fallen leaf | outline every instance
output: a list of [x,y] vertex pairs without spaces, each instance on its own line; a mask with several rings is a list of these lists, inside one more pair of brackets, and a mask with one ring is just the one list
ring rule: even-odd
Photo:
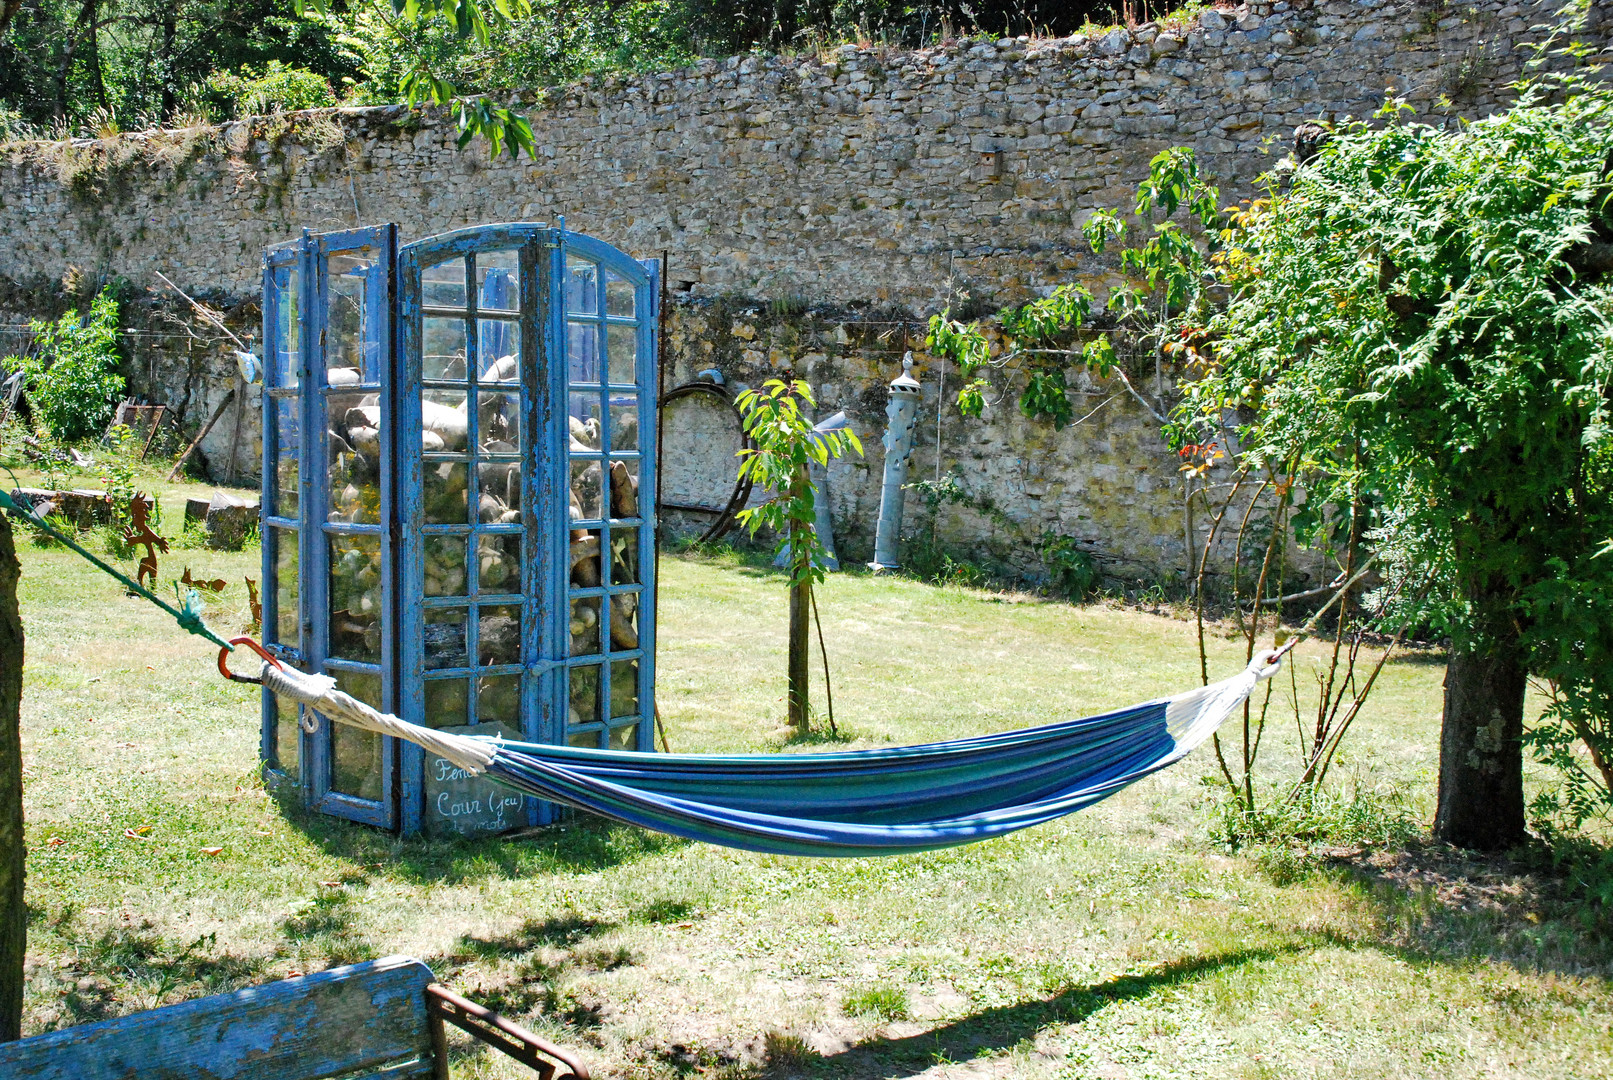
[[676,925],[676,929],[691,929],[695,926],[693,922],[684,922]]
[[101,681],[101,677],[99,676],[89,678],[88,682],[93,683]]
[[144,825],[136,828],[129,828],[125,830],[124,834],[126,838],[143,840],[148,838],[148,834],[152,831],[153,826],[149,825]]
[[292,970],[287,973],[287,978],[300,977],[304,976],[304,972],[297,970]]
[[154,671],[155,670],[153,666],[151,665],[146,665],[146,670],[150,671]]
[[66,844],[67,842],[64,838],[57,836],[52,836],[47,841],[47,846],[52,847],[57,847]]
[[119,748],[133,748],[137,745],[132,742],[119,742],[114,745]]
[[204,847],[200,849],[201,853],[210,856],[216,856],[222,853],[224,847],[218,846],[213,847]]
[[342,884],[340,881],[319,881],[318,884],[323,887],[332,888],[340,888]]

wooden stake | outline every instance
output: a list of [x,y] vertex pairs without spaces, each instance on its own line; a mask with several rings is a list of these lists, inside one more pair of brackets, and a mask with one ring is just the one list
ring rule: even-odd
[[216,424],[235,397],[236,390],[232,387],[218,405],[195,439],[179,457],[167,478],[168,482],[173,482],[178,476],[185,461]]
[[16,558],[10,520],[0,513],[0,1043],[21,1038],[27,915],[24,899],[25,844],[20,717],[24,640],[17,599],[20,566]]

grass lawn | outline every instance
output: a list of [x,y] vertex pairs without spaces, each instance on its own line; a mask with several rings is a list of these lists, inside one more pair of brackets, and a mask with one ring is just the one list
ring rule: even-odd
[[[1613,1076],[1613,951],[1601,924],[1541,880],[1502,863],[1477,864],[1440,850],[1338,850],[1293,870],[1217,850],[1206,840],[1216,764],[1208,750],[1081,815],[992,842],[938,853],[877,860],[803,861],[727,851],[586,820],[519,841],[410,842],[304,813],[266,793],[257,777],[257,694],[216,677],[211,650],[62,550],[34,547],[20,534],[28,660],[24,703],[31,921],[26,1030],[31,1033],[393,952],[419,955],[450,985],[582,1050],[599,1076],[748,1075],[995,1077]],[[858,575],[836,575],[819,596],[837,674],[835,708],[849,747],[913,742],[1009,728],[1142,700],[1198,683],[1192,624],[1142,612],[1047,603]],[[663,569],[659,694],[673,750],[782,749],[785,590],[778,576],[737,559],[666,558]],[[1398,791],[1424,819],[1431,813],[1442,664],[1415,653],[1391,665],[1335,770],[1339,784]],[[175,551],[163,568],[235,581],[211,615],[219,630],[240,630],[247,616],[240,577],[258,572],[254,552]],[[456,1077],[529,1076],[506,1061],[459,1043]],[[1240,643],[1213,639],[1215,677],[1242,666]],[[1267,753],[1292,757],[1297,734],[1274,728]],[[1299,650],[1300,680],[1321,649]]]

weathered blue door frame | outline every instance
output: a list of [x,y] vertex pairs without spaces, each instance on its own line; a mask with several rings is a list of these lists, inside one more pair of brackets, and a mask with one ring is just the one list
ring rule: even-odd
[[[387,711],[396,711],[396,581],[394,551],[397,533],[390,437],[379,439],[380,453],[368,454],[366,474],[345,485],[359,511],[339,509],[331,478],[350,474],[354,448],[333,444],[333,417],[368,395],[376,398],[381,431],[390,431],[393,412],[386,389],[395,384],[394,311],[395,225],[305,236],[266,252],[264,305],[266,364],[265,416],[264,471],[266,535],[263,554],[264,626],[269,648],[306,669],[332,675],[347,692]],[[295,737],[300,781],[307,803],[322,812],[386,828],[397,827],[395,741],[335,726],[315,714],[315,731],[291,735],[284,729],[294,717],[265,694],[264,757],[270,768],[285,773],[283,757]],[[332,610],[332,551],[373,555],[377,574],[369,593],[371,635],[349,633],[336,641],[332,631],[354,626],[347,609]],[[292,384],[297,389],[296,513],[290,513],[282,480],[288,473],[288,448],[278,419]],[[285,318],[287,290],[275,288],[279,274],[297,279],[299,317]],[[288,352],[282,344],[293,333],[297,338],[295,383],[289,369],[271,359]],[[283,588],[292,536],[297,544],[296,592]],[[296,595],[295,641],[281,610]],[[331,385],[336,371],[357,373],[357,380]]]
[[[278,655],[343,680],[349,692],[414,722],[443,726],[498,722],[535,741],[653,751],[654,492],[659,270],[595,239],[536,223],[460,229],[398,248],[393,225],[303,238],[265,252],[264,637]],[[324,812],[412,834],[423,826],[427,762],[417,747],[387,739],[369,750],[376,776],[355,792],[352,747],[320,717],[313,735],[296,730],[296,714],[264,696],[263,754],[267,769],[299,783],[310,805]],[[354,621],[353,568],[373,556],[380,569],[378,611]],[[377,491],[352,471],[369,457],[333,434],[358,436],[354,423],[379,429]],[[361,360],[333,321],[350,320],[355,289],[362,295]],[[455,587],[427,575],[429,553],[440,571],[444,551],[463,561]],[[463,432],[451,447],[431,429],[456,402]],[[522,817],[532,825],[552,820],[554,807],[528,799]],[[460,326],[454,371],[427,339],[452,338]],[[457,520],[441,511],[457,494],[464,491]],[[519,558],[519,576],[504,574],[508,556]],[[511,623],[517,627],[518,652],[508,651]],[[334,588],[348,607],[332,612]]]

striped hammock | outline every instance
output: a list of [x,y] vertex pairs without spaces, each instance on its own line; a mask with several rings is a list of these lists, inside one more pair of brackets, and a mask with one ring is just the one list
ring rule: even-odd
[[753,851],[802,856],[870,856],[922,851],[988,839],[1076,812],[1179,760],[1208,739],[1259,682],[1279,670],[1279,652],[1259,652],[1246,670],[1222,682],[1117,711],[1021,730],[919,746],[847,752],[773,755],[675,755],[586,749],[440,732],[384,714],[338,690],[329,677],[263,665],[263,684],[279,696],[302,703],[329,719],[416,743],[471,773],[483,774],[523,793],[675,836]]

